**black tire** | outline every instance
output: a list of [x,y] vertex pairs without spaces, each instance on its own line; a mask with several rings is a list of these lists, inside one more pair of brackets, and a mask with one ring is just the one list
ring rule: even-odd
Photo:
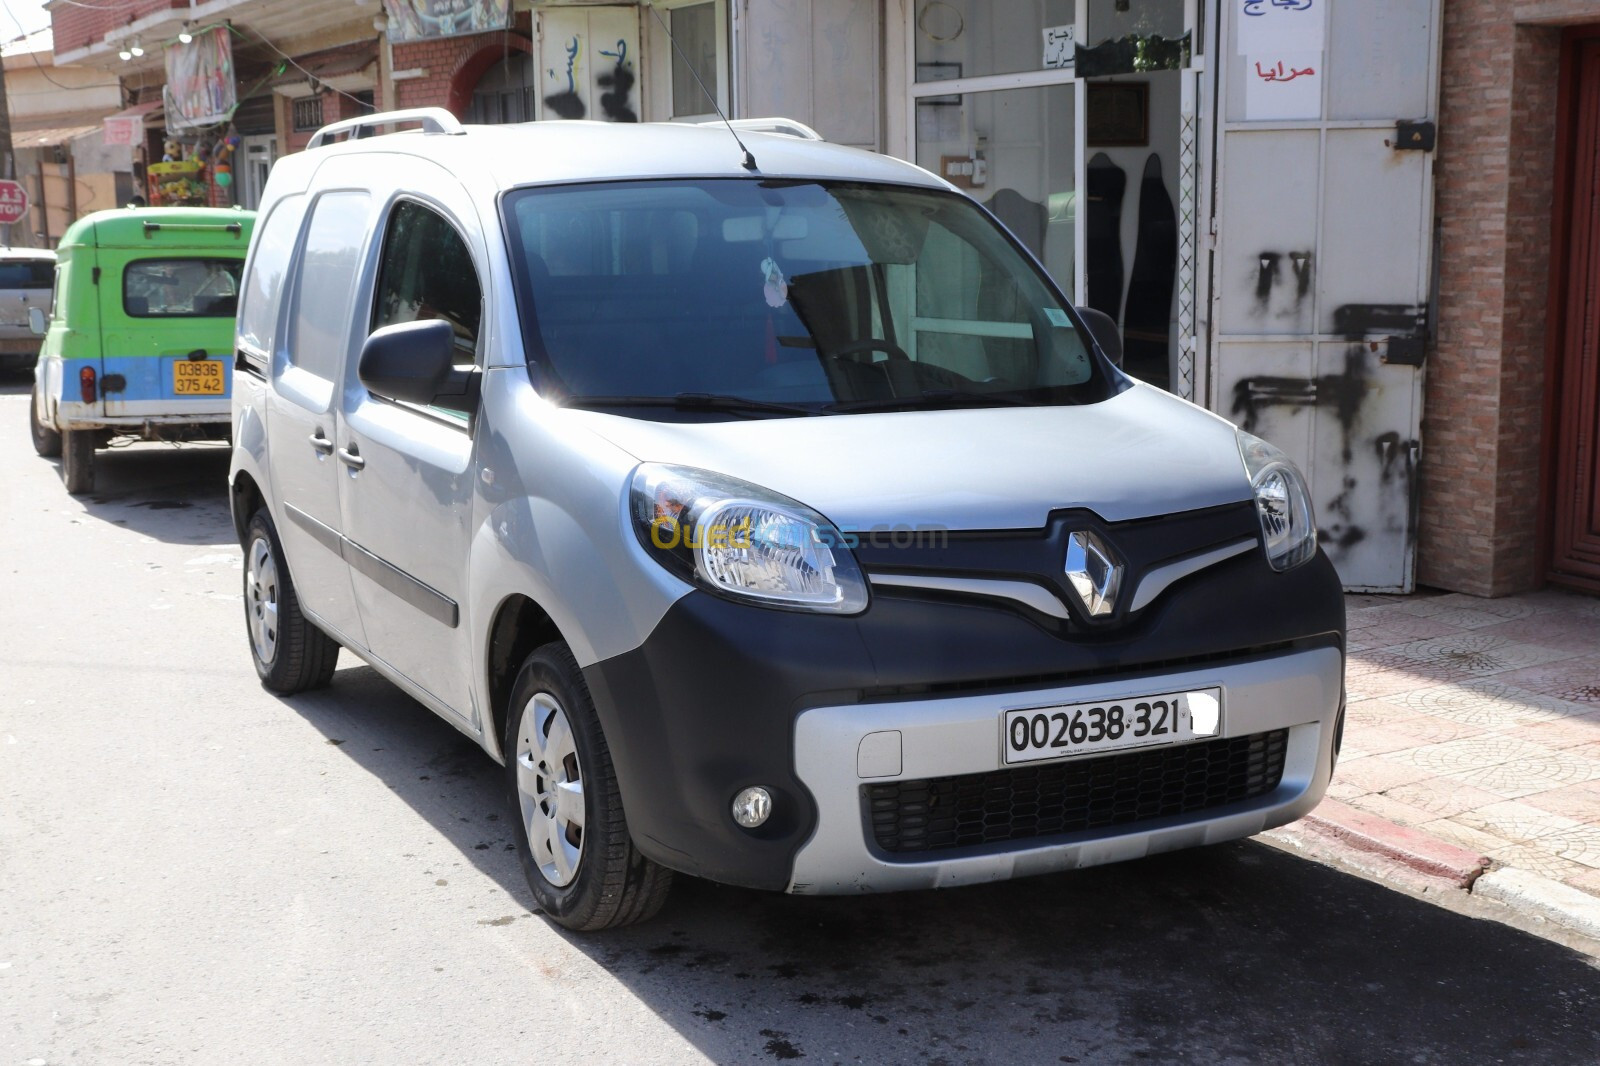
[[50,427],[45,426],[39,419],[37,409],[37,398],[30,394],[29,403],[29,422],[33,446],[38,456],[48,458],[56,458],[61,456],[63,443],[61,433]]
[[339,644],[303,616],[276,530],[264,507],[253,515],[245,534],[244,605],[247,633],[252,659],[264,687],[280,695],[290,695],[327,685],[336,669]]
[[[630,837],[608,748],[588,688],[571,653],[564,643],[551,643],[529,655],[513,686],[503,751],[517,847],[530,888],[544,913],[557,924],[574,931],[591,931],[634,924],[652,918],[666,902],[673,873],[641,855]],[[523,729],[543,728],[541,744],[550,741],[556,716],[550,713],[550,700],[568,726],[572,742],[571,761],[564,761],[553,775],[581,783],[583,818],[581,829],[576,829],[578,857],[567,882],[560,884],[561,870],[553,877],[540,867],[544,857],[555,855],[543,832],[537,856],[529,832],[530,819],[549,825],[539,794],[555,795],[557,784]],[[570,845],[575,828],[569,826],[563,837]],[[519,768],[530,788],[519,787]]]
[[63,440],[62,459],[62,474],[67,493],[74,495],[80,495],[92,492],[95,486],[95,451],[97,440],[97,430],[68,430],[61,434]]

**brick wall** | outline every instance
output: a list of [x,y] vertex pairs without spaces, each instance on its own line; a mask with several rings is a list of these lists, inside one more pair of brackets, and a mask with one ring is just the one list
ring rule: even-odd
[[168,10],[189,10],[187,0],[124,0],[116,4],[104,3],[97,5],[81,3],[59,5],[50,13],[55,53],[60,54],[87,47],[103,40],[107,32],[126,26],[150,14]]
[[458,86],[468,94],[479,75],[508,52],[528,49],[529,42],[525,32],[515,30],[510,33],[495,32],[394,45],[394,71],[422,70],[422,76],[397,80],[395,84],[396,107],[401,109],[430,106],[451,107],[459,117],[464,117],[464,99],[452,100],[452,88]]
[[1545,356],[1544,314],[1550,272],[1549,251],[1559,30],[1541,26],[1517,26],[1501,0],[1449,0],[1444,6],[1440,133],[1436,175],[1436,212],[1439,222],[1438,340],[1429,360],[1424,407],[1418,581],[1487,597],[1535,587],[1543,581],[1537,567],[1542,404]]

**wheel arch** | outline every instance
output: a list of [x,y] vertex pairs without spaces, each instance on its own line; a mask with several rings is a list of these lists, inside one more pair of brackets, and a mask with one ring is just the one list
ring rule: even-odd
[[265,504],[265,497],[259,486],[250,473],[241,470],[234,477],[230,486],[230,506],[232,521],[238,542],[243,545],[250,519]]
[[484,662],[492,730],[483,739],[484,747],[504,759],[502,743],[509,715],[511,690],[523,663],[536,649],[549,642],[566,640],[551,615],[530,596],[514,592],[502,599],[488,628]]

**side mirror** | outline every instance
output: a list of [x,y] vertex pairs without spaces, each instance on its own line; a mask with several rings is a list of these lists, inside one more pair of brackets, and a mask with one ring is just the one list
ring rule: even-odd
[[44,309],[38,306],[28,306],[28,321],[30,332],[38,336],[44,336],[47,332],[47,319]]
[[457,368],[454,364],[456,349],[453,329],[447,321],[424,320],[382,327],[371,334],[363,344],[358,365],[358,376],[363,385],[376,396],[422,405],[431,405],[470,414],[476,409],[478,376],[474,368]]
[[1104,312],[1085,306],[1077,306],[1075,309],[1088,328],[1091,335],[1106,356],[1115,365],[1121,368],[1123,361],[1123,351],[1121,334],[1114,320]]

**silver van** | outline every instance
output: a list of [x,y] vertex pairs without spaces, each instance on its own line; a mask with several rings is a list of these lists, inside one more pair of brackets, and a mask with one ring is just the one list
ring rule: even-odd
[[231,500],[245,556],[244,606],[250,647],[265,687],[287,695],[329,682],[340,647],[350,650],[502,761],[524,869],[541,908],[560,925],[589,930],[644,920],[662,906],[673,872],[796,894],[950,887],[1109,862],[1254,834],[1310,811],[1329,784],[1343,720],[1344,614],[1338,578],[1320,550],[1303,477],[1282,453],[1214,415],[1125,376],[1047,274],[986,211],[942,180],[902,161],[828,144],[795,123],[462,126],[445,111],[372,115],[327,127],[271,172],[244,274],[237,330]]

